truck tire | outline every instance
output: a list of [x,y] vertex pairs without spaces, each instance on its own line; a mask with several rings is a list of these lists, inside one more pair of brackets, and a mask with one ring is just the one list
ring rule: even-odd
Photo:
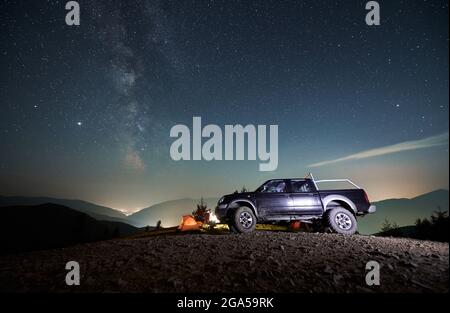
[[341,207],[336,207],[338,208],[334,208],[327,212],[326,217],[326,222],[328,226],[332,231],[336,233],[350,235],[354,234],[357,230],[357,222],[355,216],[350,212],[346,209]]
[[230,231],[237,233],[249,233],[255,230],[256,226],[256,217],[251,209],[247,207],[243,206],[236,209],[232,217],[230,224]]

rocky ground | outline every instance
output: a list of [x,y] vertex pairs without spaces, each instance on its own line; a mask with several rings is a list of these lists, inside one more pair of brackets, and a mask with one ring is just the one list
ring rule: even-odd
[[[0,257],[0,291],[25,292],[216,292],[300,292],[304,293],[327,292],[339,293],[348,292],[448,292],[449,266],[449,245],[445,243],[355,235],[347,236],[327,234],[274,232],[260,231],[248,235],[220,234],[191,234],[165,235],[136,239],[111,240],[66,248]],[[70,260],[78,261],[81,268],[81,285],[69,287],[65,283],[65,264]],[[365,282],[365,264],[372,260],[380,263],[381,286],[367,286]]]

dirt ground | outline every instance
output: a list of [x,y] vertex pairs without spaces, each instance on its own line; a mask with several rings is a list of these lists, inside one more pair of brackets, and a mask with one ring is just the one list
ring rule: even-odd
[[[66,248],[0,257],[0,291],[17,292],[232,292],[281,292],[308,293],[325,292],[330,293],[365,292],[449,292],[449,245],[445,243],[355,235],[349,236],[330,234],[276,232],[260,231],[245,235],[225,234],[195,234],[163,235],[145,238],[104,241]],[[65,281],[65,264],[72,260],[80,263],[81,286],[66,286]],[[365,281],[366,271],[365,266],[368,261],[377,261],[380,265],[380,286],[368,286]]]

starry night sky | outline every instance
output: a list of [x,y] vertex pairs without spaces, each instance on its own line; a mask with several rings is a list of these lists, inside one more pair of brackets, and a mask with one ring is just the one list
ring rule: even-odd
[[[373,200],[391,197],[408,197],[440,188],[448,188],[449,67],[448,32],[448,1],[381,1],[381,25],[369,27],[365,23],[365,1],[236,1],[230,0],[166,1],[79,1],[81,9],[81,26],[65,25],[65,1],[0,1],[0,7],[0,193],[4,195],[45,196],[82,199],[129,211],[162,201],[184,197],[217,196],[234,191],[244,185],[252,189],[268,178],[302,176],[310,170],[319,178],[351,178],[366,188]],[[275,172],[259,172],[256,161],[172,161],[169,154],[171,127],[180,123],[191,125],[193,116],[201,116],[203,124],[279,124],[279,166]],[[425,143],[425,147],[310,168],[312,164],[408,141]]]

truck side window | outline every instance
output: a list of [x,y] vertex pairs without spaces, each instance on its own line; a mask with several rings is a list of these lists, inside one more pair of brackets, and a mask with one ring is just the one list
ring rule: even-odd
[[307,193],[312,192],[312,188],[310,186],[309,182],[304,180],[292,180],[291,183],[293,192],[296,193]]
[[260,192],[267,193],[281,193],[286,192],[286,183],[282,180],[273,180],[275,181],[270,181],[267,183],[262,187]]

